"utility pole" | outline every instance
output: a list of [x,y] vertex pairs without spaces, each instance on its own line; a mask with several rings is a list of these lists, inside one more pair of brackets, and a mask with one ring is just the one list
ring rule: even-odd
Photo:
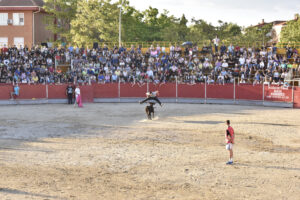
[[121,27],[122,15],[122,8],[124,1],[125,0],[122,0],[121,3],[120,7],[119,20],[119,48],[121,45],[121,29],[122,25]]

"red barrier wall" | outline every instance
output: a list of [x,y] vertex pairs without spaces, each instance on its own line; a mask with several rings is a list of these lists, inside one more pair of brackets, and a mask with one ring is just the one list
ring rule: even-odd
[[193,85],[185,84],[178,84],[178,97],[181,98],[205,98],[205,85],[203,84],[197,84]]
[[91,103],[94,102],[94,93],[93,86],[89,85],[81,85],[83,86],[79,86],[81,95],[82,96],[82,100],[85,104],[87,102]]
[[[113,83],[111,84],[97,84],[80,86],[82,97],[84,102],[93,102],[94,98],[119,98],[118,89],[118,83]],[[265,86],[264,99],[267,101],[271,101],[292,102],[292,88],[286,88],[279,86]],[[250,100],[262,100],[263,89],[261,85],[243,85],[241,84],[236,86],[235,94],[237,99]],[[20,88],[20,95],[17,99],[46,99],[46,85],[26,85],[19,84]],[[178,98],[205,98],[205,84],[200,84],[190,85],[186,84],[178,84]],[[226,99],[233,99],[233,90],[234,86],[231,84],[226,85],[207,85],[207,98]],[[147,85],[140,86],[137,84],[133,85],[128,83],[124,84],[120,84],[120,97],[144,97],[147,90]],[[151,83],[149,86],[149,91],[159,90],[160,94],[159,96],[165,98],[176,98],[176,84],[172,83],[156,85]],[[48,99],[62,99],[67,98],[65,93],[67,85],[48,85]],[[14,90],[12,85],[1,84],[0,87],[0,99],[5,100],[10,99],[10,93]],[[300,108],[300,88],[294,88],[294,108]]]
[[94,98],[118,98],[118,84],[114,83],[110,83],[112,84],[93,84],[93,92]]
[[136,84],[132,85],[134,84],[124,83],[126,84],[122,83],[120,85],[120,97],[145,97],[147,90],[147,84],[141,85],[143,86]]
[[300,108],[300,88],[298,87],[299,88],[295,88],[294,91],[294,108]]
[[207,98],[224,99],[233,99],[233,88],[234,88],[233,84],[230,84],[226,85],[207,85]]
[[292,89],[290,88],[286,88],[282,86],[265,86],[265,90],[264,94],[266,102],[267,101],[274,101],[287,102],[291,102],[293,101],[292,96]]
[[46,97],[46,86],[44,85],[29,85],[25,84],[27,85],[19,85],[20,89],[20,94],[18,98],[19,99],[45,99]]
[[2,100],[6,100],[11,98],[10,95],[13,90],[13,86],[11,85],[0,85],[0,99]]
[[176,96],[176,85],[175,83],[161,84],[156,84],[150,83],[149,86],[149,91],[154,91],[158,90],[159,92],[159,97],[170,98],[175,98]]
[[48,98],[51,99],[65,99],[67,98],[66,93],[66,89],[68,85],[64,84],[65,85],[48,85]]
[[236,91],[235,96],[236,94],[236,99],[243,100],[263,100],[263,90],[262,85],[249,85],[239,84],[241,85],[236,85]]

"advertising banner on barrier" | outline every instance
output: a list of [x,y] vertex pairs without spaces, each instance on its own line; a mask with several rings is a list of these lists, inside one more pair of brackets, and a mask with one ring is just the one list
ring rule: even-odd
[[292,88],[288,88],[283,86],[265,86],[264,93],[264,97],[266,101],[276,101],[287,102],[291,102],[293,101],[292,96]]

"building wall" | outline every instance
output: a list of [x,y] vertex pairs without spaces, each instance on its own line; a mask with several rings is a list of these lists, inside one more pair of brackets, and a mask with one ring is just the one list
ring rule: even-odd
[[280,34],[283,27],[283,25],[275,25],[277,26],[273,26],[273,30],[275,31],[276,35],[276,39],[277,41],[275,42],[280,42]]
[[38,45],[39,45],[44,42],[52,41],[54,40],[54,36],[52,32],[46,29],[47,25],[45,22],[45,18],[47,14],[42,12],[40,13],[36,13],[34,19],[35,17],[35,25],[34,29],[35,33],[34,39],[35,37],[35,44]]
[[0,37],[7,37],[8,39],[8,46],[13,46],[14,44],[14,38],[17,37],[23,37],[24,39],[24,45],[26,45],[29,47],[31,47],[32,43],[32,37],[33,37],[32,33],[33,28],[32,23],[33,18],[32,17],[32,11],[20,11],[14,10],[16,11],[0,11],[0,13],[8,13],[8,19],[13,19],[13,13],[24,13],[24,26],[15,26],[11,24],[6,26],[0,26]]

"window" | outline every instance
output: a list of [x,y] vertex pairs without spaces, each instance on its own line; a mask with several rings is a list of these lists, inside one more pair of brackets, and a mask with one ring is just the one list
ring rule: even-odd
[[8,13],[0,13],[0,25],[8,25],[8,22],[7,24],[8,20]]
[[8,47],[8,38],[6,37],[0,37],[0,48],[4,47]]
[[13,13],[13,25],[22,26],[24,25],[24,13]]
[[14,45],[18,48],[23,48],[24,46],[24,38],[22,37],[15,37],[14,40]]

